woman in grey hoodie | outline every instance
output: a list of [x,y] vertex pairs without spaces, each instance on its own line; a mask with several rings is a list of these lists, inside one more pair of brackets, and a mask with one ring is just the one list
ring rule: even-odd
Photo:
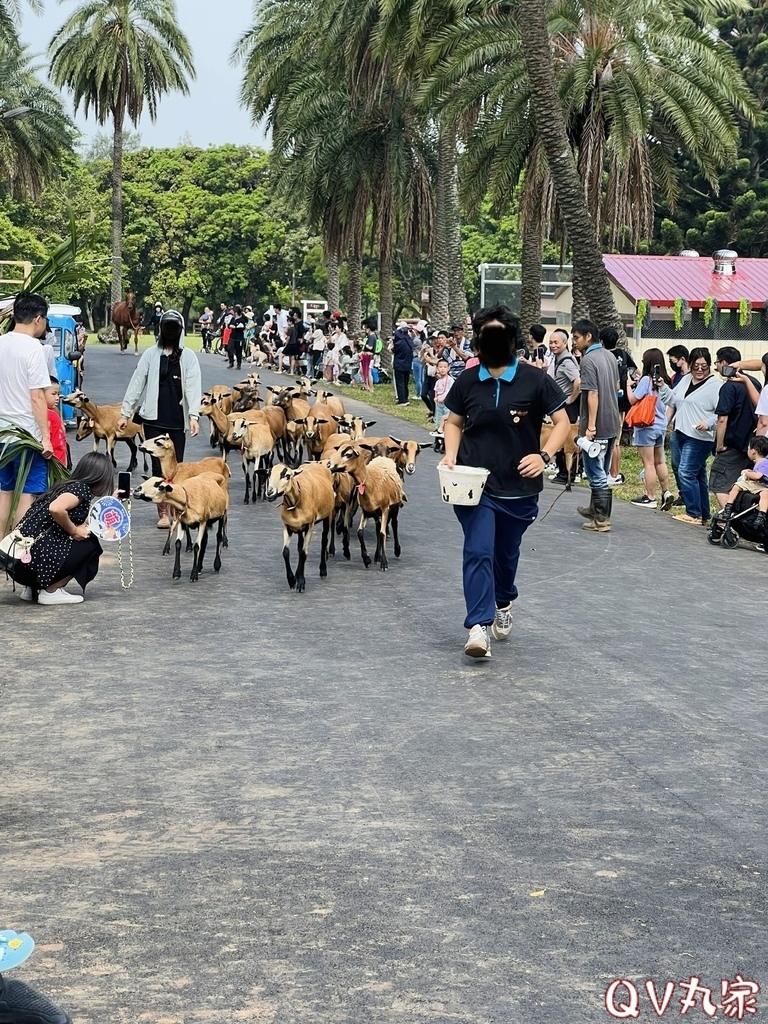
[[[129,383],[122,405],[118,429],[122,429],[137,406],[147,440],[168,433],[173,443],[177,459],[182,462],[184,455],[187,424],[192,438],[198,434],[201,396],[201,373],[197,355],[183,346],[184,320],[180,313],[174,310],[167,310],[161,316],[157,344],[144,352]],[[158,507],[158,528],[162,529],[170,527],[167,506],[161,503]],[[159,461],[152,457],[152,475],[161,476]]]
[[723,381],[711,371],[711,356],[708,349],[701,347],[692,350],[689,358],[690,372],[683,377],[673,390],[659,379],[658,394],[664,404],[675,410],[675,427],[681,447],[681,454],[678,475],[681,496],[686,510],[673,517],[681,521],[706,525],[710,518],[709,492],[707,484],[706,463],[713,450],[719,393]]

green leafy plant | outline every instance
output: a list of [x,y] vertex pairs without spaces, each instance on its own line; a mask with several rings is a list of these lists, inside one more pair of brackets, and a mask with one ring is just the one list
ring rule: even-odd
[[738,312],[738,322],[740,327],[744,328],[751,323],[752,315],[752,311],[750,301],[745,297],[741,297],[739,301]]
[[704,325],[707,329],[710,325],[714,314],[716,310],[716,301],[713,296],[708,296],[702,309],[702,317]]
[[[13,426],[0,427],[0,469],[19,458],[19,467],[11,504],[9,523],[0,523],[0,535],[4,536],[15,515],[23,489],[29,474],[34,454],[43,450],[41,442],[26,430]],[[51,458],[48,462],[48,488],[58,481],[69,477],[70,473],[57,459]]]
[[673,305],[674,323],[675,328],[678,332],[682,329],[684,320],[684,300],[681,298],[676,298]]
[[647,299],[640,299],[637,304],[636,319],[635,324],[637,330],[641,330],[645,326],[649,311],[649,303]]

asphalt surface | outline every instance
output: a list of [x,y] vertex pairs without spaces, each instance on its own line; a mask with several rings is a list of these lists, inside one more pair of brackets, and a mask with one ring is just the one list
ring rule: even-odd
[[[739,973],[766,986],[766,856],[765,555],[710,547],[703,531],[628,505],[615,508],[612,534],[584,535],[574,508],[584,493],[567,494],[525,535],[514,636],[481,665],[464,662],[459,526],[439,498],[434,453],[426,451],[406,488],[409,500],[400,518],[403,553],[386,574],[336,555],[326,581],[318,578],[319,535],[312,541],[305,594],[291,593],[285,581],[279,511],[273,504],[243,507],[240,462],[233,453],[229,542],[218,577],[209,569],[192,585],[188,555],[174,584],[151,506],[133,504],[136,586],[124,593],[111,547],[85,604],[67,609],[28,606],[0,585],[2,742],[0,926],[30,931],[39,951],[12,976],[37,985],[82,1024],[458,1022],[462,1024],[579,1024],[610,1020],[602,995],[613,978],[632,978],[641,990],[641,1021],[657,1020],[641,984],[700,976],[720,1003],[720,981]],[[97,402],[119,401],[136,359],[97,346],[89,350],[85,390]],[[237,379],[216,356],[202,356],[205,385]],[[373,430],[427,437],[376,410]],[[548,484],[541,501],[542,516],[560,490]],[[767,1020],[768,990],[749,1020]],[[207,455],[205,428],[187,454]],[[679,987],[666,1016],[679,1016]]]

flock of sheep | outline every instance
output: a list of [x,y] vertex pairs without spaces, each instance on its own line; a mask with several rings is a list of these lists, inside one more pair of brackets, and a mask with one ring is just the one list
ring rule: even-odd
[[[211,447],[218,447],[221,455],[192,462],[178,462],[169,436],[144,440],[140,426],[131,421],[122,433],[117,430],[120,405],[97,406],[81,391],[66,397],[82,413],[77,439],[93,434],[95,450],[103,438],[113,462],[116,441],[123,441],[131,448],[131,470],[137,466],[137,448],[147,454],[159,459],[162,477],[150,477],[132,491],[135,498],[169,506],[173,521],[163,553],[175,546],[173,579],[180,578],[182,537],[193,552],[192,581],[199,577],[211,529],[216,528],[215,572],[221,568],[221,549],[227,545],[230,474],[226,456],[234,449],[241,453],[245,484],[244,503],[282,498],[283,554],[289,586],[301,593],[306,587],[305,570],[310,542],[317,523],[322,527],[320,577],[326,577],[328,556],[335,554],[336,535],[340,534],[344,558],[350,559],[349,536],[354,519],[359,511],[358,538],[365,567],[372,561],[365,544],[365,528],[371,518],[376,524],[375,560],[384,572],[388,567],[387,540],[391,529],[395,557],[399,557],[398,514],[406,499],[402,484],[404,474],[413,474],[419,451],[432,445],[411,440],[366,436],[366,430],[376,423],[347,414],[341,398],[326,391],[312,391],[312,382],[305,377],[284,388],[266,387],[267,403],[262,397],[259,376],[255,372],[234,386],[215,386],[203,395],[199,414],[209,417]],[[298,563],[295,573],[291,566],[290,541],[296,534],[298,546]]]

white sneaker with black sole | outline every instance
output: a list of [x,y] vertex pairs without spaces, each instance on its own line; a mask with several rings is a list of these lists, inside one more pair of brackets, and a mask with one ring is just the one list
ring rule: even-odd
[[480,625],[474,625],[470,630],[468,639],[464,649],[465,655],[472,658],[491,658],[491,647],[487,627]]
[[491,633],[494,639],[498,641],[505,641],[509,638],[512,628],[513,617],[512,614],[512,603],[503,608],[497,608],[494,622],[491,627]]
[[611,488],[623,485],[625,482],[625,476],[621,473],[619,473],[615,476],[608,475],[607,480],[609,488]]
[[662,497],[661,506],[661,510],[665,512],[669,512],[674,504],[674,495],[669,491],[665,491]]
[[655,510],[658,506],[656,499],[652,499],[647,495],[642,495],[642,496],[631,500],[630,504],[634,506]]

